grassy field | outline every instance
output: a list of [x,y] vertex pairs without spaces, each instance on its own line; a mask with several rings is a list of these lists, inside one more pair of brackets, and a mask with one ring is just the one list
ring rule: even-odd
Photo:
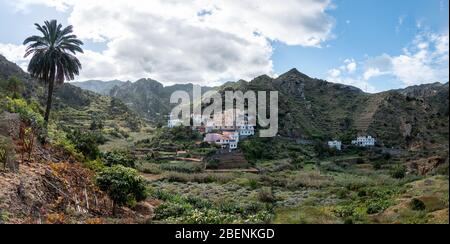
[[[304,224],[385,223],[448,223],[448,197],[448,176],[425,176],[407,175],[403,178],[397,179],[391,175],[394,165],[388,166],[380,170],[374,170],[371,164],[346,166],[345,169],[327,162],[308,165],[300,169],[293,169],[283,165],[289,164],[289,159],[259,162],[257,166],[263,169],[263,173],[258,175],[254,174],[232,173],[225,174],[187,173],[176,173],[161,169],[158,173],[161,177],[151,183],[150,189],[184,198],[199,198],[211,205],[221,209],[225,203],[241,210],[248,205],[265,205],[259,211],[269,215],[262,219],[247,220],[240,215],[235,215],[236,219],[231,218],[227,223],[246,221],[252,223]],[[424,204],[425,208],[414,208],[413,202],[417,201]],[[154,196],[168,204],[172,200],[162,199]],[[187,209],[195,208],[186,204]],[[184,216],[176,212],[174,216]],[[163,218],[159,220],[165,222]]]

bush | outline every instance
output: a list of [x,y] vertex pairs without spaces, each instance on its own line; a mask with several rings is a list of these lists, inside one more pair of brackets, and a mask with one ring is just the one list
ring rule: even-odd
[[262,187],[258,193],[258,197],[259,201],[263,202],[264,203],[271,203],[275,202],[275,198],[273,194],[272,188],[270,187]]
[[151,163],[145,163],[141,164],[136,167],[139,171],[144,173],[147,174],[161,174],[162,172],[162,171],[159,166],[159,165]]
[[174,163],[171,163],[163,164],[160,166],[161,170],[168,171],[172,171],[182,173],[198,173],[202,171],[202,165],[194,163],[172,162]]
[[30,125],[34,125],[38,130],[42,130],[43,127],[44,129],[44,119],[42,115],[40,114],[39,107],[36,103],[29,103],[23,99],[14,99],[7,97],[6,100],[6,110],[12,113],[18,113],[25,122]]
[[178,173],[172,172],[167,175],[166,178],[169,182],[175,182],[186,183],[190,182],[203,183],[212,183],[216,182],[221,183],[226,183],[231,181],[234,179],[233,175],[229,174],[216,174],[198,173],[190,174],[182,173]]
[[155,210],[154,215],[155,213],[154,219],[157,220],[163,220],[169,218],[175,218],[180,217],[190,210],[192,210],[192,207],[188,204],[184,204],[171,202],[167,202],[158,206]]
[[434,174],[437,175],[442,175],[449,176],[449,163],[445,163],[440,165],[435,169]]
[[135,168],[135,160],[134,156],[132,156],[130,152],[126,151],[120,151],[116,150],[118,151],[108,152],[103,154],[102,157],[102,161],[103,161],[105,165],[110,167],[116,165],[121,165],[126,167]]
[[391,176],[396,179],[401,179],[405,178],[406,174],[406,167],[401,165],[399,166],[394,167],[391,171]]
[[156,198],[166,202],[156,208],[154,220],[163,221],[166,223],[179,224],[245,224],[252,223],[256,224],[261,223],[266,223],[271,219],[273,210],[266,204],[258,202],[239,203],[232,201],[223,201],[216,203],[201,198],[196,196],[189,196],[185,197],[180,195],[170,193],[166,191],[157,190],[153,195]]
[[90,130],[94,131],[101,130],[104,128],[104,122],[102,118],[97,115],[93,115],[91,120]]
[[291,157],[291,164],[297,169],[302,169],[304,167],[305,161],[305,157],[303,156],[293,156],[295,157]]
[[194,196],[189,196],[186,198],[186,202],[193,206],[194,208],[201,209],[208,209],[213,207],[213,205],[211,202],[201,198]]
[[12,76],[9,80],[1,82],[0,88],[6,91],[8,95],[15,99],[19,98],[25,87],[22,81],[18,78],[14,76]]
[[416,198],[412,200],[409,205],[412,210],[417,211],[424,211],[426,208],[426,206],[424,202],[419,199],[416,199]]
[[105,166],[101,160],[97,159],[95,160],[93,160],[85,162],[84,165],[87,168],[95,172],[100,172],[104,170],[106,166]]
[[[3,164],[3,169],[6,170],[8,166],[10,166],[12,160],[13,162],[15,154],[14,156],[14,154],[13,141],[9,138],[2,136],[0,136],[0,163]],[[15,170],[17,169],[12,169]]]
[[136,170],[119,165],[114,166],[109,168],[104,169],[101,173],[99,173],[95,180],[96,184],[102,191],[106,192],[113,202],[113,215],[116,215],[116,206],[122,206],[126,204],[130,205],[135,203],[146,199],[147,195],[145,180],[139,176]]
[[226,224],[237,223],[236,217],[232,215],[228,214],[222,213],[214,209],[204,210],[202,211],[198,209],[191,210],[193,211],[188,211],[185,215],[177,217],[172,217],[167,219],[168,223],[181,224],[179,223],[188,224]]
[[384,164],[380,161],[376,161],[375,163],[374,161],[373,167],[375,170],[379,170],[382,169],[383,165]]
[[309,172],[299,172],[290,179],[288,180],[286,188],[293,189],[307,187],[322,188],[320,187],[326,186],[330,184],[330,178],[326,176],[322,175],[321,175],[319,171],[313,171]]
[[376,214],[382,212],[384,210],[383,207],[375,203],[371,204],[367,207],[367,214]]
[[84,159],[84,155],[80,152],[77,150],[76,146],[68,137],[67,133],[62,131],[56,130],[56,128],[51,124],[50,123],[48,130],[48,136],[52,142],[53,146],[63,150],[68,154],[74,156],[77,160],[81,161]]
[[85,157],[89,159],[94,160],[100,155],[100,151],[98,147],[99,143],[99,141],[98,134],[87,131],[83,132],[80,130],[75,130],[68,133],[67,138],[75,145],[75,149],[82,153]]

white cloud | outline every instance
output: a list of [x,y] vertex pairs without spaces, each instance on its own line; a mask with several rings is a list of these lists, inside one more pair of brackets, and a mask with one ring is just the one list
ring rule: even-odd
[[13,61],[23,69],[26,70],[27,65],[29,60],[29,58],[24,58],[26,47],[22,45],[8,44],[6,44],[0,43],[0,54],[4,56],[6,59],[11,60]]
[[29,6],[30,7],[33,5],[44,5],[50,7],[55,8],[59,11],[63,11],[67,10],[69,6],[67,3],[69,1],[51,0],[16,0],[11,3],[14,7],[15,11],[28,13],[30,10]]
[[411,47],[405,49],[402,55],[392,57],[392,74],[400,80],[406,85],[413,85],[440,81],[441,82],[448,82],[449,66],[448,60],[449,52],[449,37],[448,32],[443,34],[428,33],[422,34],[417,36]]
[[448,32],[439,34],[430,32],[426,32],[416,36],[411,45],[403,49],[402,54],[395,56],[384,54],[374,57],[367,57],[362,63],[364,64],[361,72],[357,72],[356,60],[350,59],[346,59],[343,65],[336,69],[331,69],[328,73],[328,80],[340,83],[357,86],[362,89],[367,89],[369,92],[376,91],[371,82],[372,79],[383,76],[389,76],[395,80],[404,87],[409,86],[437,82],[449,82],[449,36]]
[[388,72],[384,72],[377,68],[369,68],[364,72],[363,77],[365,81],[367,81],[375,77],[379,77],[380,76],[389,74]]
[[329,81],[335,83],[343,84],[353,86],[359,88],[365,92],[372,93],[378,92],[378,90],[372,85],[366,81],[365,81],[360,77],[341,76],[335,77],[330,76],[326,78]]
[[69,23],[74,25],[76,33],[81,39],[106,43],[107,49],[102,52],[87,51],[79,57],[83,63],[83,70],[80,79],[97,78],[110,78],[135,79],[143,77],[150,77],[165,82],[209,82],[252,78],[261,74],[273,74],[273,67],[271,57],[273,51],[269,41],[279,41],[288,45],[298,45],[308,47],[320,47],[322,43],[333,37],[334,19],[325,12],[332,7],[331,0],[286,0],[278,4],[263,0],[195,0],[191,1],[173,0],[138,0],[134,1],[124,0],[111,1],[107,0],[19,0],[18,5],[22,10],[33,4],[43,4],[69,13]]
[[367,80],[360,76],[355,73],[357,69],[357,62],[352,58],[350,59],[345,59],[344,64],[338,68],[334,68],[328,71],[328,75],[327,80],[331,82],[337,83],[354,86],[359,88],[366,92],[372,93],[377,92],[376,88],[367,82]]
[[397,81],[403,87],[428,83],[439,82],[449,82],[449,36],[448,32],[442,33],[425,32],[417,35],[409,46],[404,48],[401,55],[393,56],[384,54],[374,57],[366,57],[366,60],[362,61],[362,68],[358,69],[357,62],[353,59],[345,59],[344,64],[336,68],[329,70],[327,80],[334,82],[356,86],[368,92],[374,92],[378,91],[374,86],[373,79],[378,77],[385,76],[391,80]]
[[354,59],[348,59],[343,62],[346,64],[345,68],[348,73],[354,73],[356,71],[357,65]]
[[328,75],[331,77],[335,78],[340,76],[341,75],[341,71],[338,69],[332,69],[328,71]]

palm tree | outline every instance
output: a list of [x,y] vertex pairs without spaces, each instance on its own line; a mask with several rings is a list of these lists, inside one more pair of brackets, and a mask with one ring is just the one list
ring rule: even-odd
[[29,45],[26,50],[25,58],[32,55],[28,68],[28,72],[34,77],[48,84],[47,105],[44,118],[46,124],[48,124],[52,102],[52,97],[55,84],[63,84],[65,80],[73,80],[79,73],[82,67],[80,62],[75,56],[77,52],[84,53],[81,47],[84,43],[78,39],[76,35],[73,35],[73,26],[69,26],[65,28],[55,20],[45,21],[43,25],[35,24],[37,30],[41,32],[42,36],[31,36],[24,41],[24,45]]

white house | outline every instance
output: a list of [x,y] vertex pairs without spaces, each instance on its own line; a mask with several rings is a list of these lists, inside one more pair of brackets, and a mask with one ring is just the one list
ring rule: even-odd
[[214,133],[210,133],[205,136],[205,137],[204,141],[211,144],[215,144],[219,145],[224,149],[228,148],[231,150],[237,149],[238,147],[239,138],[238,136],[236,140],[236,135],[234,134],[222,134]]
[[241,125],[243,126],[239,126],[238,129],[241,136],[251,136],[255,135],[255,130],[254,126],[250,125]]
[[375,146],[376,142],[376,139],[371,136],[360,136],[362,137],[357,137],[357,139],[352,141],[352,145],[355,145],[359,147],[371,147]]
[[226,131],[222,133],[222,135],[227,137],[234,141],[239,142],[240,138],[240,136],[239,132],[235,131],[231,132]]
[[338,150],[339,151],[343,150],[342,149],[342,142],[340,141],[335,140],[333,141],[329,141],[328,144],[329,148]]

